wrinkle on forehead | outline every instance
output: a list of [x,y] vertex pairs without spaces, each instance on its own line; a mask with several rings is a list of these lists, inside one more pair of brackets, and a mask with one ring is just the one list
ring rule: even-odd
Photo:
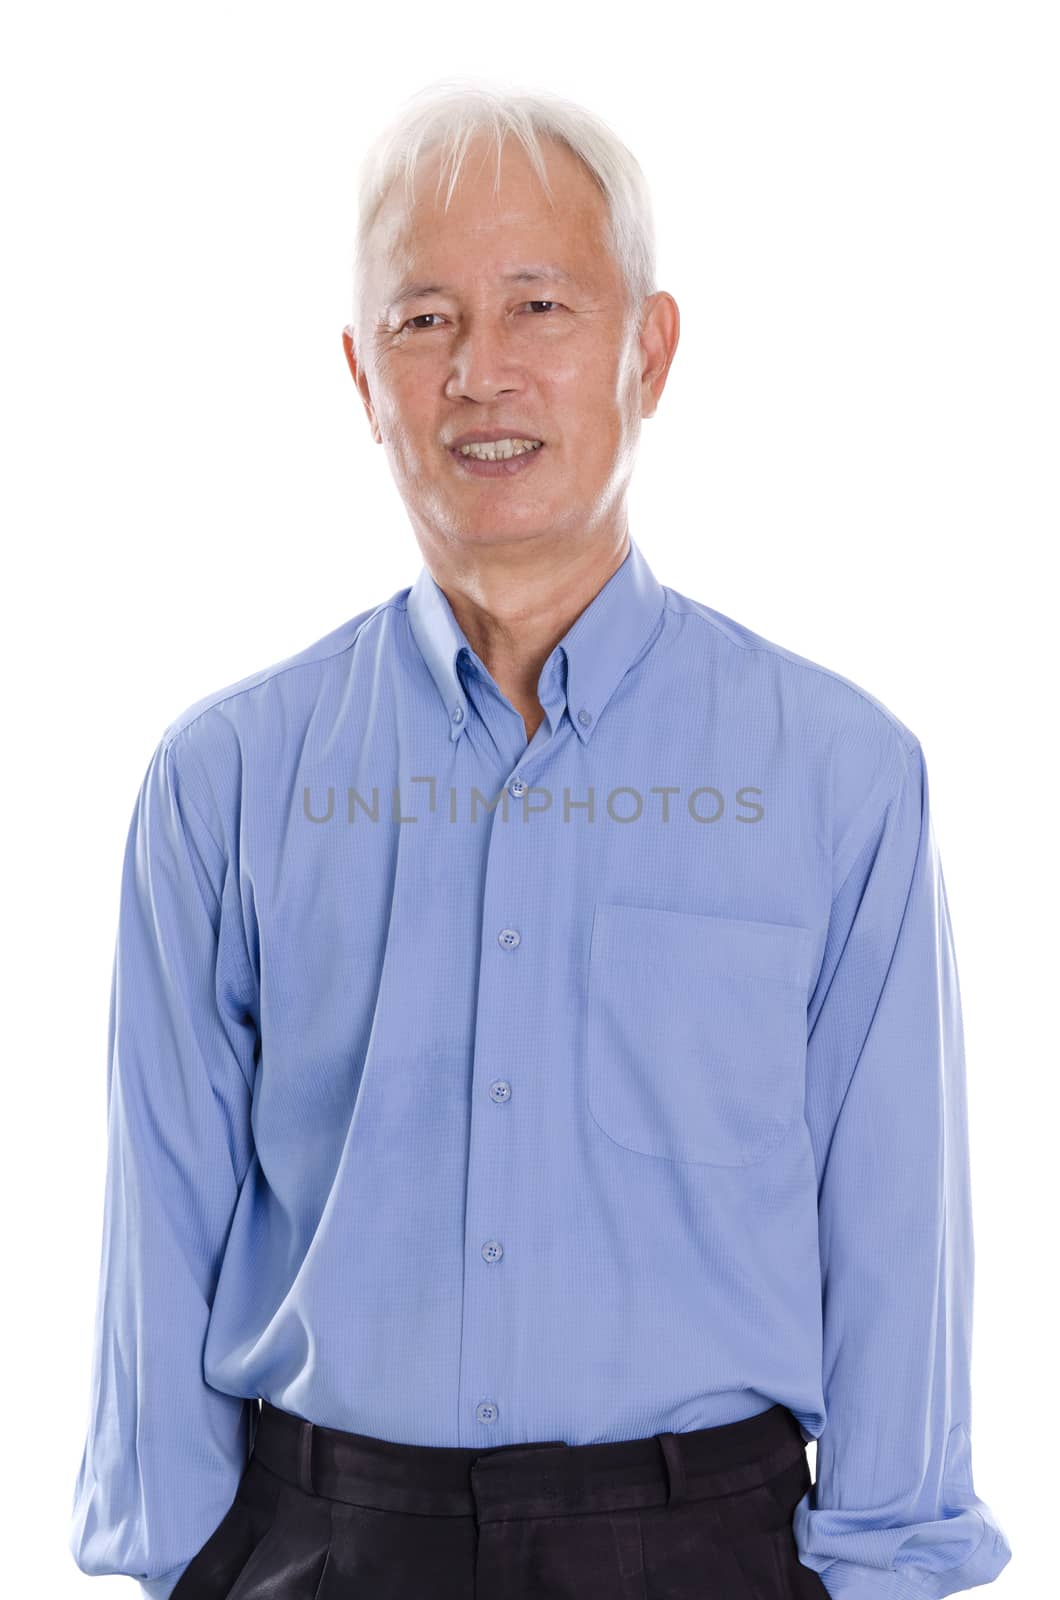
[[[403,180],[395,180],[376,217],[370,274],[373,284],[364,301],[378,321],[386,321],[418,285],[421,292],[453,290],[472,268],[487,281],[538,266],[559,267],[569,275],[568,286],[592,297],[621,291],[616,264],[612,282],[601,260],[613,260],[606,243],[607,202],[595,178],[566,147],[545,139],[544,148],[551,194],[521,147],[505,142],[498,177],[469,154],[451,195],[440,182],[439,152],[425,152],[414,178],[410,205]],[[550,274],[562,286],[562,277]]]

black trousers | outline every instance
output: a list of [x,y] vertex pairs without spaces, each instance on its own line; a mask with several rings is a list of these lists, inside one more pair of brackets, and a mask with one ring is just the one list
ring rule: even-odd
[[263,1401],[248,1463],[229,1512],[189,1564],[170,1600],[828,1600],[820,1575],[799,1561],[792,1528],[793,1509],[812,1481],[798,1422],[781,1404],[728,1425],[621,1442],[573,1446],[557,1441],[487,1449],[415,1446],[319,1426]]

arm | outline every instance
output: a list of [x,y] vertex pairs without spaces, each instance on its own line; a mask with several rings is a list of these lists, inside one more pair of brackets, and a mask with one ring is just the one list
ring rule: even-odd
[[203,1376],[203,1349],[218,1271],[237,1197],[252,1154],[250,1107],[256,1037],[250,967],[239,930],[238,896],[223,853],[203,820],[206,790],[196,778],[199,803],[176,762],[190,758],[179,736],[157,746],[140,789],[125,848],[110,1010],[107,1089],[108,1150],[101,1259],[87,1434],[75,1487],[69,1547],[79,1568],[88,1575],[123,1574],[139,1579],[149,1600],[165,1600],[185,1568],[228,1510],[246,1462],[251,1408],[246,1400],[210,1388]]
[[832,1600],[931,1600],[993,1581],[1012,1554],[995,1514],[975,1493],[972,1481],[970,1367],[974,1267],[962,1017],[954,945],[940,860],[930,816],[927,772],[920,744],[914,740],[894,793],[875,817],[865,817],[863,841],[835,897],[824,962],[809,1014],[807,1113],[816,1158],[823,1299],[823,1379],[827,1421],[817,1447],[817,1481],[797,1505],[793,1524],[801,1561],[817,1571]]

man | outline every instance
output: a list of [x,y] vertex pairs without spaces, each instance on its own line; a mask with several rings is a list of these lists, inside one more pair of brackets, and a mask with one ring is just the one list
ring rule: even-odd
[[128,836],[116,957],[108,1082],[110,1153],[93,1393],[70,1544],[82,1571],[135,1575],[151,1600],[688,1596],[924,1600],[991,1582],[1011,1557],[1000,1523],[972,1486],[969,1377],[973,1264],[961,1009],[952,936],[920,742],[885,706],[854,684],[658,582],[628,528],[625,500],[642,418],[654,416],[678,341],[678,306],[652,283],[651,215],[637,164],[610,129],[580,108],[544,97],[444,90],[408,107],[365,171],[350,370],[425,557],[416,581],[293,657],[198,701],[167,729],[149,764]]

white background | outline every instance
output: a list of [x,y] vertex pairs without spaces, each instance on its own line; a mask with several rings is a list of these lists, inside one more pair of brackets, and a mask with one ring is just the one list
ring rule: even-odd
[[679,301],[682,338],[657,417],[645,424],[629,525],[659,579],[868,688],[914,730],[924,746],[958,952],[966,1028],[976,1232],[973,1455],[978,1493],[997,1511],[1015,1552],[992,1592],[1040,1600],[1055,1575],[1056,1335],[1047,1297],[1056,1277],[1057,1068],[1055,551],[1058,517],[1057,10],[1046,4],[887,4],[488,8],[314,4],[24,4],[8,15],[2,43],[4,572],[5,1236],[4,1589],[14,1596],[132,1596],[130,1579],[81,1576],[64,1545],[87,1408],[105,1162],[105,1039],[120,863],[136,791],[161,730],[192,700],[295,651],[414,579],[422,559],[347,370],[339,335],[349,316],[355,173],[363,148],[400,101],[433,78],[463,72],[568,94],[605,116],[642,162],[655,198],[659,283]]

